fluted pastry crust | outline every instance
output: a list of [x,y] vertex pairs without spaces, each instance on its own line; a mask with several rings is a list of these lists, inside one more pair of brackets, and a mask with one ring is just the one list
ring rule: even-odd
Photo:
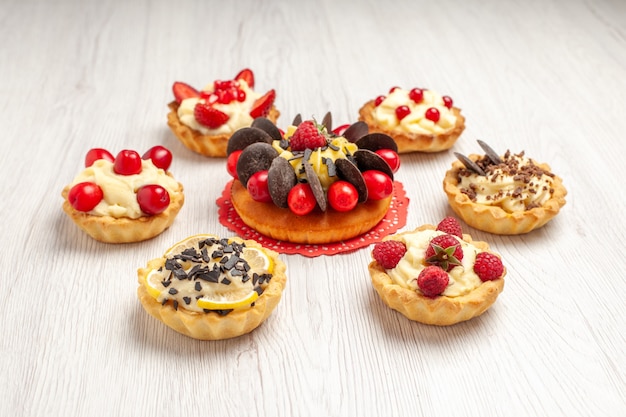
[[[395,283],[378,262],[372,261],[368,267],[372,283],[376,291],[387,306],[401,313],[411,320],[431,325],[446,326],[469,320],[482,314],[493,304],[504,287],[505,268],[501,278],[491,281],[484,282],[479,286],[467,294],[456,297],[449,297],[441,295],[433,298],[426,297],[419,292],[405,288]],[[489,251],[489,245],[482,241],[473,241],[470,235],[464,233],[463,240],[470,243],[483,251]],[[418,227],[415,231],[432,229],[436,227],[428,224]],[[413,233],[413,231],[401,233]]]
[[136,219],[126,218],[117,218],[110,216],[96,216],[74,209],[68,200],[69,185],[63,189],[62,194],[64,201],[62,206],[65,213],[84,231],[93,238],[99,241],[107,243],[129,243],[147,240],[160,234],[171,225],[184,203],[183,185],[179,183],[177,192],[170,194],[170,203],[166,210],[157,215],[140,217]]
[[322,244],[342,241],[358,236],[370,230],[382,220],[388,211],[393,196],[378,201],[370,200],[357,206],[349,212],[340,212],[330,209],[324,212],[317,209],[304,216],[298,216],[288,209],[282,208],[270,203],[261,203],[254,201],[240,181],[234,180],[231,187],[231,201],[234,208],[245,224],[262,234],[277,240],[288,241],[293,243],[314,244]]
[[398,153],[421,152],[438,152],[451,148],[465,129],[465,119],[458,108],[454,107],[451,110],[457,119],[453,129],[443,134],[430,134],[430,135],[411,133],[398,129],[387,129],[379,125],[373,118],[373,113],[375,106],[374,100],[370,100],[363,105],[359,111],[359,120],[364,122],[368,125],[370,133],[378,132],[383,133],[393,138],[398,146]]
[[[476,203],[459,189],[458,172],[465,166],[459,161],[454,161],[451,168],[446,172],[443,182],[443,187],[451,207],[458,216],[470,226],[480,230],[499,235],[514,235],[527,233],[543,226],[550,220],[557,215],[566,202],[565,197],[567,193],[561,178],[555,175],[553,179],[553,185],[554,191],[551,197],[542,206],[523,211],[510,213],[497,206],[490,206]],[[537,166],[546,171],[550,171],[550,165],[543,163],[536,163]],[[480,159],[482,155],[472,154],[467,156],[474,161]]]
[[144,309],[152,316],[174,330],[192,338],[202,340],[218,340],[236,337],[249,333],[262,324],[269,316],[278,304],[286,284],[286,265],[278,257],[276,252],[260,246],[257,242],[250,240],[238,240],[244,242],[246,246],[259,248],[272,258],[274,265],[271,279],[263,292],[250,308],[238,309],[232,311],[226,315],[220,315],[214,312],[202,313],[186,310],[180,306],[177,310],[169,302],[163,305],[148,293],[144,283],[150,270],[161,267],[165,262],[165,258],[158,258],[149,261],[146,268],[137,269],[139,286],[136,293]]
[[[167,124],[176,136],[186,147],[195,152],[208,157],[226,157],[227,144],[231,134],[211,135],[204,135],[197,131],[180,122],[177,112],[179,105],[175,100],[167,104],[170,109],[167,118]],[[275,123],[281,113],[273,105],[266,117]]]

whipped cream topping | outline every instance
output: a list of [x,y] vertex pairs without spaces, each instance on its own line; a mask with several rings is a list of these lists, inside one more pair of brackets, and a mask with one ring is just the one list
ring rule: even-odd
[[[394,283],[404,288],[421,292],[417,284],[417,278],[422,270],[428,266],[424,256],[430,241],[434,237],[445,233],[440,231],[432,230],[423,230],[399,235],[395,239],[405,244],[407,251],[395,268],[386,271]],[[455,237],[460,243],[463,253],[462,265],[456,266],[447,273],[449,277],[449,284],[441,295],[449,297],[455,297],[465,295],[480,286],[482,282],[473,268],[477,254],[483,251],[467,242]]]
[[142,169],[139,174],[129,175],[119,175],[113,171],[113,162],[102,159],[96,161],[89,167],[83,170],[70,184],[70,188],[81,182],[94,182],[103,190],[103,199],[87,214],[98,216],[109,216],[117,218],[127,217],[133,220],[146,215],[141,211],[136,194],[137,190],[145,185],[154,184],[160,185],[168,191],[171,199],[174,194],[179,192],[179,183],[162,169],[155,166],[150,159],[142,160]]
[[[382,102],[374,108],[372,116],[378,124],[390,130],[401,130],[409,133],[420,134],[443,134],[452,130],[456,124],[457,118],[452,111],[445,106],[442,96],[431,90],[423,89],[423,100],[418,104],[409,97],[409,91],[397,87],[395,90],[388,94]],[[440,119],[436,123],[430,120],[425,117],[426,110],[432,107],[436,108],[440,114]],[[410,110],[410,114],[398,121],[395,111],[397,107],[406,105]]]
[[464,168],[459,173],[459,187],[463,193],[467,194],[471,200],[478,204],[499,207],[510,213],[524,211],[541,206],[551,197],[554,191],[553,184],[554,174],[541,168],[535,164],[533,160],[524,156],[524,152],[513,154],[507,151],[501,164],[494,164],[486,157],[476,162],[485,172],[487,176],[482,176]]
[[[198,102],[205,102],[206,98],[193,97],[185,99],[181,102],[177,112],[180,121],[185,125],[205,135],[213,135],[230,134],[243,127],[250,126],[254,119],[249,114],[255,101],[261,96],[249,87],[245,80],[238,80],[239,88],[245,92],[246,96],[245,101],[234,100],[227,104],[217,102],[213,104],[214,108],[228,115],[229,117],[228,121],[222,125],[213,129],[199,123],[194,116],[194,111],[195,107]],[[210,93],[214,91],[214,83],[211,83],[202,89],[203,92]]]
[[[246,260],[244,243],[229,242],[227,239],[209,238],[199,243],[199,250],[195,248],[189,248],[180,253],[172,254],[166,258],[164,265],[160,268],[151,270],[146,278],[146,283],[155,299],[161,303],[171,301],[175,309],[182,308],[186,310],[197,312],[204,312],[208,311],[197,305],[198,299],[205,298],[213,300],[221,298],[229,299],[229,295],[239,296],[255,291],[260,295],[271,279],[272,275],[251,270]],[[221,312],[226,313],[230,310]]]

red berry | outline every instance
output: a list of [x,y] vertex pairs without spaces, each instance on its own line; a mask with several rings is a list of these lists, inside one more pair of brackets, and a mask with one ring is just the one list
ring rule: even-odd
[[90,167],[97,160],[103,159],[111,162],[115,161],[113,155],[108,151],[104,149],[100,148],[93,148],[88,151],[85,158],[85,167]]
[[121,150],[115,158],[113,168],[114,172],[120,175],[130,175],[139,174],[142,169],[142,159],[136,151],[130,150]]
[[317,203],[313,191],[308,183],[298,183],[288,192],[288,206],[293,213],[297,215],[305,215],[311,212],[315,207]]
[[175,82],[172,88],[175,99],[179,104],[185,99],[193,97],[199,97],[200,93],[196,89],[185,83],[181,82]]
[[449,282],[449,276],[443,269],[437,266],[426,266],[420,273],[417,279],[417,285],[424,296],[431,298],[441,295],[445,290]]
[[271,196],[269,192],[268,181],[268,170],[262,170],[256,172],[249,177],[246,187],[250,195],[255,201],[267,203],[272,202]]
[[377,96],[374,102],[375,106],[379,106],[385,99],[386,97],[383,95]]
[[226,167],[227,171],[234,179],[238,179],[238,175],[236,169],[238,160],[242,152],[242,150],[237,150],[235,151],[234,151],[228,156],[227,161]]
[[504,267],[500,258],[494,254],[487,252],[481,252],[476,255],[474,267],[474,271],[483,282],[500,278],[503,275]]
[[372,252],[373,257],[384,269],[391,269],[395,267],[406,252],[407,248],[403,242],[392,240],[385,241],[376,243]]
[[168,191],[159,185],[153,184],[145,185],[138,189],[137,194],[137,201],[142,211],[143,212],[149,215],[156,215],[161,213],[166,210],[170,203],[170,197]]
[[237,91],[234,87],[232,88],[227,88],[214,91],[217,96],[217,102],[221,104],[228,104],[232,102],[233,100],[237,99]]
[[331,184],[327,193],[328,201],[332,208],[337,211],[344,212],[352,210],[357,205],[358,199],[358,191],[352,184],[346,181],[340,180]]
[[451,109],[453,106],[453,101],[451,97],[447,96],[443,96],[442,99],[444,103],[445,106],[449,109]]
[[340,126],[339,126],[332,130],[333,134],[334,134],[337,136],[342,136],[346,130],[350,127],[350,124],[344,124]]
[[394,86],[390,88],[389,93],[390,94],[392,93],[399,88],[398,86]]
[[446,217],[437,225],[436,230],[441,231],[458,237],[462,239],[463,237],[462,228],[459,222],[456,218],[452,217]]
[[382,149],[376,150],[375,153],[382,157],[388,164],[394,173],[398,171],[400,166],[400,158],[398,154],[391,149],[383,148]]
[[166,171],[170,167],[173,157],[171,152],[166,148],[160,145],[156,145],[145,152],[141,159],[145,160],[150,159],[155,166]]
[[320,131],[317,125],[312,121],[308,120],[300,123],[290,139],[290,145],[291,151],[303,151],[306,149],[313,149],[325,146],[327,144],[325,136]]
[[214,90],[228,90],[236,87],[236,84],[234,80],[217,80],[215,81],[214,82]]
[[409,98],[418,104],[422,102],[423,100],[423,90],[419,88],[413,88],[413,89],[409,91]]
[[401,120],[407,116],[411,113],[411,111],[408,106],[404,105],[400,106],[399,106],[395,109],[395,113],[399,121],[400,120]]
[[438,266],[446,271],[449,271],[456,266],[460,266],[464,255],[462,248],[458,239],[452,235],[448,234],[443,235],[438,235],[431,239],[425,253],[425,261],[429,264]]
[[100,187],[96,184],[92,182],[82,182],[73,186],[70,190],[67,197],[69,202],[73,208],[79,211],[86,212],[90,211],[97,206],[99,202],[103,199],[103,193]]
[[228,115],[213,107],[210,104],[198,102],[194,109],[194,116],[199,123],[213,129],[217,128],[221,126],[228,121],[229,117]]
[[433,107],[431,107],[426,110],[425,114],[425,118],[434,122],[435,123],[439,122],[440,117],[440,113],[438,109]]
[[255,84],[254,75],[251,69],[246,68],[242,70],[233,78],[238,81],[240,80],[244,80],[252,90]]
[[273,88],[253,103],[252,108],[250,112],[250,116],[255,119],[259,117],[265,117],[268,115],[271,108],[275,100],[276,96],[275,90]]
[[393,182],[389,176],[382,172],[377,170],[367,170],[362,173],[364,179],[368,190],[368,199],[373,200],[381,200],[390,196],[393,192]]

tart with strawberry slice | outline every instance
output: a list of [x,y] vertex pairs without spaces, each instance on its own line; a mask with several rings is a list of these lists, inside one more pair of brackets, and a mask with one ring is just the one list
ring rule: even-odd
[[227,141],[233,132],[243,127],[250,126],[253,120],[259,117],[265,117],[271,120],[276,121],[280,114],[274,105],[276,97],[275,90],[271,89],[264,94],[260,94],[253,90],[255,84],[254,73],[249,69],[243,69],[231,80],[216,80],[200,90],[195,88],[184,82],[175,82],[172,87],[174,98],[169,104],[168,125],[180,141],[189,149],[205,156],[214,157],[225,157]]
[[138,297],[145,310],[152,316],[174,330],[189,337],[202,340],[216,340],[232,338],[251,332],[267,319],[279,302],[286,283],[286,267],[276,252],[262,247],[254,240],[243,240],[237,237],[223,238],[210,234],[199,234],[184,239],[167,250],[162,257],[150,260],[145,268],[138,269]]
[[107,149],[98,148],[90,149],[85,158],[85,169],[75,177],[73,181],[63,189],[62,194],[64,199],[63,210],[79,227],[96,240],[108,243],[126,243],[147,240],[161,233],[171,225],[184,203],[183,186],[173,178],[168,170],[172,160],[172,153],[166,148],[157,144],[140,157],[136,151],[126,149],[119,152],[115,158]]
[[267,119],[257,119],[251,127],[238,130],[230,139],[227,150],[227,169],[234,177],[230,191],[232,206],[245,224],[258,232],[275,240],[306,244],[325,244],[343,241],[366,233],[381,221],[390,207],[394,185],[394,171],[400,167],[394,141],[386,135],[368,133],[367,126],[359,122],[346,128],[332,130],[330,112],[321,123],[297,116],[284,133]]
[[452,98],[448,96],[442,96],[432,90],[417,88],[407,90],[397,87],[392,87],[387,95],[381,95],[365,103],[359,110],[359,120],[364,121],[372,132],[382,132],[392,137],[397,142],[399,153],[418,152],[437,152],[450,149],[465,129],[465,119],[459,108],[455,107]]
[[486,242],[473,240],[470,235],[462,233],[461,227],[457,219],[449,216],[436,226],[427,224],[413,230],[389,236],[374,246],[372,253],[373,261],[368,265],[373,286],[385,304],[412,320],[426,324],[444,326],[451,325],[477,317],[491,307],[503,289],[506,270],[499,256],[490,250]]

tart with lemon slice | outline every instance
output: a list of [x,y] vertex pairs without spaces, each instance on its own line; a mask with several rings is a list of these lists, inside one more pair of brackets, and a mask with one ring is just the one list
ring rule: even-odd
[[255,82],[253,71],[246,68],[239,72],[233,79],[225,80],[216,80],[199,90],[183,82],[178,81],[174,83],[172,87],[174,99],[168,106],[170,110],[167,117],[168,125],[179,140],[188,148],[197,153],[211,157],[225,157],[227,142],[232,133],[242,127],[250,126],[253,120],[259,117],[266,117],[274,121],[279,117],[280,113],[274,105],[276,95],[275,90],[271,89],[264,94],[260,94],[254,90]]
[[418,152],[439,152],[451,148],[465,129],[465,119],[459,108],[454,106],[452,97],[440,95],[433,90],[418,88],[407,90],[397,87],[392,87],[387,95],[382,95],[365,103],[359,110],[359,119],[367,124],[372,132],[380,132],[391,136],[397,144],[399,153]]
[[145,310],[151,315],[179,333],[201,340],[216,340],[232,338],[251,332],[267,319],[279,302],[286,283],[286,266],[278,257],[277,253],[263,247],[251,240],[243,240],[237,237],[227,239],[208,234],[193,235],[176,244],[165,252],[163,257],[150,260],[145,268],[138,269],[138,297]]

